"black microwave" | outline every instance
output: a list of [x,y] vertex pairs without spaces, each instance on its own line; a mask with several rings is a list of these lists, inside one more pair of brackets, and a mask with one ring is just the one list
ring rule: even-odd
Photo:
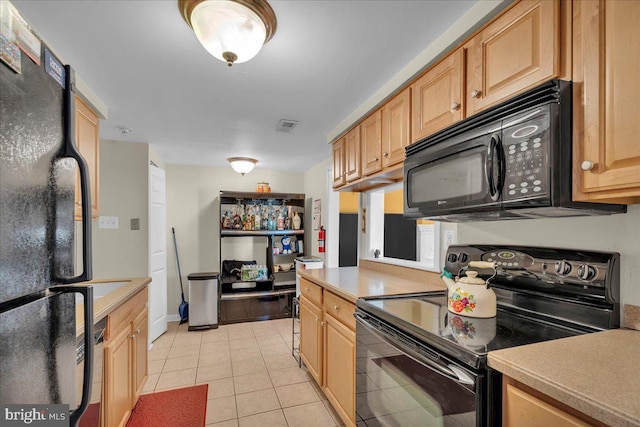
[[572,102],[571,82],[552,80],[540,86],[486,111],[476,115],[407,147],[404,165],[404,218],[426,218],[451,222],[612,214],[626,212],[626,205],[576,202],[572,200]]

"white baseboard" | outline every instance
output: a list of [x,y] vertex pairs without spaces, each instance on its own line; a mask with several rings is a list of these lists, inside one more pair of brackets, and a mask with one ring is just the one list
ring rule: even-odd
[[181,318],[179,314],[170,314],[172,315],[167,315],[167,321],[170,322],[178,322],[182,319]]

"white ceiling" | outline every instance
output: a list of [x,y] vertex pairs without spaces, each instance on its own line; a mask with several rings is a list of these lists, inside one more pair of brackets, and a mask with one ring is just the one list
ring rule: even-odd
[[[70,0],[14,0],[14,4],[109,108],[109,118],[101,122],[101,138],[106,139],[150,143],[166,163],[226,166],[226,157],[245,156],[258,158],[258,168],[303,172],[331,155],[326,141],[327,134],[415,57],[474,4],[475,0],[438,1],[324,0],[270,1],[279,21],[275,36],[252,61],[230,67],[206,53],[178,12],[177,0]],[[279,119],[291,119],[301,122],[291,133],[275,132]],[[127,126],[135,131],[124,136],[116,126]]]

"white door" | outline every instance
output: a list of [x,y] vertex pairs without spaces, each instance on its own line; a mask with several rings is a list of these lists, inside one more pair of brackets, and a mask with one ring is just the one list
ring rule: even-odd
[[149,182],[150,205],[149,232],[150,274],[152,281],[149,286],[149,342],[152,342],[167,330],[167,244],[166,215],[165,186],[165,171],[151,164]]

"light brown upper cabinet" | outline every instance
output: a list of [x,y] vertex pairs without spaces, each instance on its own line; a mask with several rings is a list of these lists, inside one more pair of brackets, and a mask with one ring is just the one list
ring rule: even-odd
[[[85,104],[80,99],[76,97],[76,144],[81,154],[87,163],[89,175],[89,185],[91,197],[91,218],[97,218],[99,213],[99,183],[98,179],[99,175],[99,120],[97,115]],[[82,213],[79,172],[76,179],[75,204],[74,216],[76,220],[82,220]]]
[[464,117],[464,102],[463,98],[464,78],[464,53],[462,48],[457,50],[428,71],[412,85],[413,109],[413,142],[419,141],[425,137],[458,121]]
[[381,138],[382,134],[381,127],[381,110],[377,110],[360,124],[361,149],[362,153],[362,175],[369,175],[382,170],[382,147]]
[[360,128],[361,127],[357,126],[345,135],[345,176],[346,182],[350,182],[360,178],[361,176],[361,159]]
[[405,147],[411,143],[410,134],[410,119],[411,107],[410,88],[407,88],[388,102],[382,108],[382,166],[385,168],[395,165],[403,161],[405,157]]
[[332,148],[332,158],[333,184],[333,188],[339,187],[345,184],[345,138],[343,137],[333,143]]
[[640,144],[637,139],[640,134],[640,81],[639,77],[640,59],[640,1],[590,1],[585,0],[573,2],[573,36],[574,152],[574,200],[628,203],[640,203]]
[[486,108],[545,81],[560,75],[560,2],[556,0],[522,0],[482,30],[465,45],[467,49],[467,59],[466,116],[470,116]]

